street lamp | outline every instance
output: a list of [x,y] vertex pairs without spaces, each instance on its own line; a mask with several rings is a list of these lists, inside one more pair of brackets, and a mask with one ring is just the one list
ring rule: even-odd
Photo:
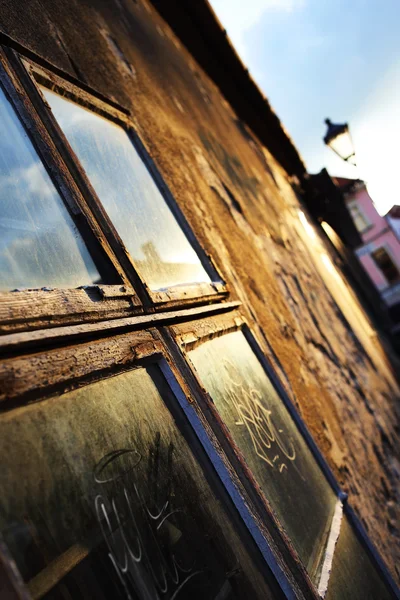
[[341,124],[333,124],[330,119],[326,118],[325,122],[328,127],[325,137],[323,138],[326,145],[332,149],[339,157],[353,165],[356,167],[354,146],[347,123]]

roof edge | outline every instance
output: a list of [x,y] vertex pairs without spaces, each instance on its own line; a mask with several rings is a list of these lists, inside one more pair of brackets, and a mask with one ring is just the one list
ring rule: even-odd
[[217,16],[207,0],[198,0],[191,2],[184,0],[149,0],[169,25],[182,43],[219,89],[239,117],[252,131],[290,175],[302,178],[306,175],[306,167],[295,145],[268,101],[250,74],[248,69],[242,61]]

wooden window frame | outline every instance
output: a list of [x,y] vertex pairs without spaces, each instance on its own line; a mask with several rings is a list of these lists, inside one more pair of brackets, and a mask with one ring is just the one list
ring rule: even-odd
[[36,112],[17,75],[9,61],[4,48],[0,47],[0,84],[16,115],[27,134],[58,193],[65,206],[78,228],[85,244],[88,248],[93,260],[101,275],[112,284],[84,285],[78,288],[55,288],[27,289],[0,293],[0,335],[18,331],[75,323],[120,317],[142,311],[142,306],[137,294],[126,276],[109,244],[83,199],[75,183],[65,167],[52,140]]
[[[228,289],[212,258],[206,253],[197,239],[179,206],[162,177],[154,161],[151,157],[149,149],[140,137],[136,126],[128,110],[69,76],[57,72],[49,67],[42,66],[12,50],[7,50],[7,55],[35,109],[57,148],[65,166],[76,183],[86,203],[132,284],[145,309],[158,310],[181,307],[207,302],[219,302],[228,295]],[[40,90],[40,84],[83,107],[122,127],[144,163],[167,205],[170,209],[181,229],[196,253],[211,282],[176,285],[163,290],[151,290],[144,279],[107,213],[66,136],[57,122],[47,101]]]
[[[348,494],[341,489],[326,460],[314,440],[305,423],[290,399],[281,381],[263,352],[260,345],[240,311],[234,308],[231,312],[198,320],[171,325],[168,330],[164,330],[164,335],[175,348],[175,352],[180,354],[175,360],[184,374],[185,381],[191,381],[193,386],[201,396],[199,408],[203,413],[207,422],[235,472],[242,483],[258,517],[265,522],[273,538],[271,547],[278,548],[279,552],[289,566],[296,579],[296,583],[301,584],[301,577],[309,592],[315,594],[316,598],[324,598],[332,571],[327,574],[326,587],[323,592],[312,582],[290,539],[283,529],[270,504],[248,466],[241,452],[216,408],[210,395],[205,388],[197,371],[188,353],[201,344],[232,332],[241,331],[260,363],[305,441],[328,483],[342,505],[342,518],[346,517],[355,534],[381,578],[395,599],[400,599],[400,591],[379,553],[371,541],[359,518],[348,502]],[[332,556],[329,565],[330,570],[335,556]]]
[[[188,396],[187,387],[161,334],[157,329],[151,327],[144,330],[125,333],[107,338],[97,338],[78,345],[50,349],[34,354],[28,354],[0,361],[0,381],[5,382],[9,391],[8,397],[0,399],[1,411],[8,411],[91,385],[96,382],[151,364],[158,366],[176,401],[173,412],[179,412],[193,435],[197,450],[188,442],[195,455],[200,451],[210,470],[210,476],[216,483],[209,482],[212,491],[217,484],[226,500],[224,507],[247,551],[260,570],[261,576],[273,579],[272,585],[277,585],[288,599],[315,599],[315,596],[305,595],[296,590],[295,582],[283,564],[276,560],[275,553],[271,552],[270,541],[263,525],[259,521],[246,500],[241,483],[231,471],[218,450],[218,443],[209,428],[205,429],[203,414],[196,409],[195,397]],[[6,546],[0,544],[0,585],[9,586],[16,593],[15,598],[26,600],[30,598],[28,585],[23,582]],[[54,578],[58,581],[67,573],[64,562],[61,566],[62,574],[57,578],[54,572],[50,574],[51,587],[46,588],[46,582],[41,582],[37,579],[48,567],[35,576],[35,589],[44,585],[44,594],[54,587]],[[71,569],[77,564],[74,558],[71,562]],[[185,431],[178,425],[180,431],[185,438]],[[73,360],[74,370],[69,368]],[[53,361],[56,352],[58,361]]]

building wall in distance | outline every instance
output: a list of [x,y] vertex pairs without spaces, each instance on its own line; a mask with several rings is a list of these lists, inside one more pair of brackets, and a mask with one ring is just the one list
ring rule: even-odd
[[383,555],[395,577],[399,580],[400,550],[399,477],[400,473],[399,390],[389,363],[376,335],[366,327],[361,340],[329,292],[321,270],[316,268],[308,233],[300,233],[299,202],[284,171],[237,117],[229,105],[146,0],[33,0],[26,5],[15,0],[2,2],[1,31],[30,51],[130,110],[139,132],[201,243],[218,265],[231,290],[231,298],[240,300],[253,332],[281,378],[290,396],[302,415],[374,542]]
[[357,248],[355,252],[361,264],[374,285],[380,294],[385,305],[392,307],[400,303],[400,280],[388,281],[384,273],[379,267],[373,258],[372,253],[382,247],[387,253],[400,274],[400,238],[397,231],[399,219],[391,219],[388,215],[383,217],[378,213],[365,185],[362,185],[346,195],[346,201],[352,205],[356,202],[361,214],[369,224],[368,228],[360,232],[363,241],[363,245]]

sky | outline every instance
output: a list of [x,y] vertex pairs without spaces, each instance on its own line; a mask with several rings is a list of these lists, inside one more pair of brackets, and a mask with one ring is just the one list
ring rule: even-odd
[[[272,105],[301,154],[309,172],[314,173],[326,167],[330,174],[364,179],[379,212],[384,215],[394,204],[400,204],[400,187],[397,176],[400,165],[400,0],[245,0],[209,0],[246,66]],[[324,120],[327,116],[335,123],[348,122],[355,146],[357,167],[347,165],[321,142],[326,130]]]

